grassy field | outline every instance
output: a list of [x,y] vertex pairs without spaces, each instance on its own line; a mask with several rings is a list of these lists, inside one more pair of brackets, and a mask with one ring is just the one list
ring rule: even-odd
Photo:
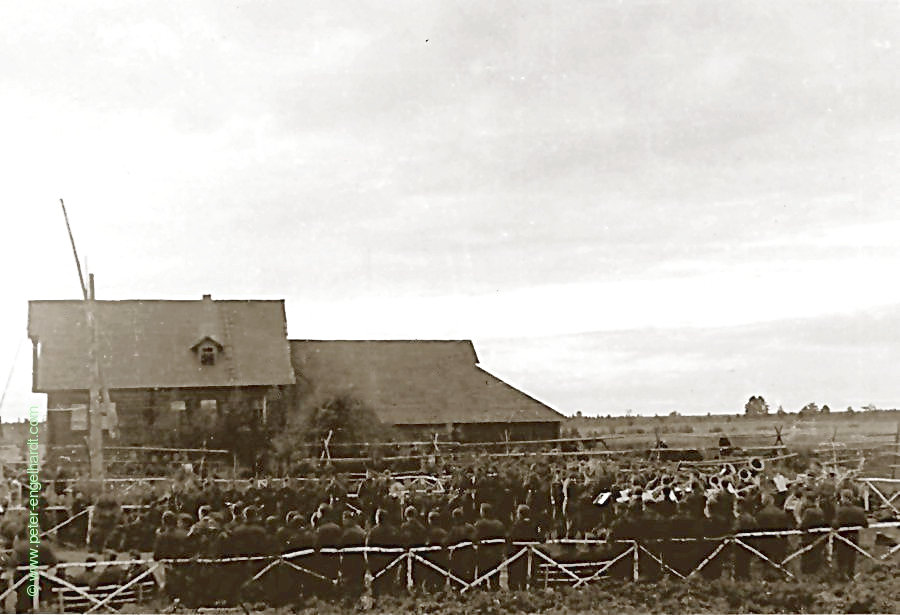
[[849,455],[851,451],[861,449],[866,457],[866,472],[874,476],[889,476],[893,469],[900,475],[900,468],[890,468],[900,462],[900,458],[891,456],[890,444],[896,442],[900,417],[900,411],[874,411],[876,412],[834,413],[812,417],[801,417],[795,414],[756,416],[734,415],[684,416],[569,417],[563,424],[563,434],[575,436],[611,436],[606,445],[614,449],[623,449],[655,446],[657,435],[671,448],[697,448],[709,454],[716,452],[720,436],[727,436],[735,447],[753,447],[774,445],[777,437],[776,429],[780,429],[783,442],[791,452],[829,451],[833,442],[838,455]]
[[809,446],[831,441],[833,437],[836,442],[848,445],[872,442],[873,437],[885,442],[894,441],[900,421],[900,411],[878,411],[880,412],[834,413],[808,418],[800,417],[796,414],[756,416],[735,415],[628,417],[574,417],[566,419],[563,425],[563,431],[576,430],[580,436],[609,435],[624,436],[623,443],[654,443],[656,432],[671,446],[717,446],[718,436],[727,435],[735,445],[773,445],[776,438],[776,427],[781,427],[783,442],[789,446]]

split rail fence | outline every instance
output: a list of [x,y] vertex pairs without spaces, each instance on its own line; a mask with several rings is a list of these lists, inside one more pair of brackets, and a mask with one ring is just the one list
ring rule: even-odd
[[[185,566],[219,566],[239,562],[254,562],[260,569],[246,580],[245,585],[261,582],[274,570],[283,567],[328,586],[341,587],[340,559],[350,555],[377,556],[388,563],[366,573],[366,585],[393,570],[410,591],[420,583],[423,573],[440,575],[443,583],[463,593],[509,577],[509,566],[524,559],[525,572],[522,579],[530,586],[564,583],[579,588],[608,576],[618,563],[616,578],[638,581],[646,576],[665,575],[684,580],[698,575],[717,558],[728,558],[730,553],[745,551],[765,567],[789,579],[797,576],[787,567],[791,562],[811,550],[824,547],[826,562],[834,566],[832,555],[836,545],[850,549],[876,566],[896,566],[900,542],[885,548],[884,553],[875,553],[857,544],[851,534],[867,529],[862,527],[822,528],[800,530],[739,532],[720,537],[599,540],[553,540],[539,543],[496,540],[476,544],[465,542],[449,547],[362,547],[303,549],[275,556],[236,557],[211,559],[197,558],[174,560],[126,560],[101,563],[110,566],[130,567],[133,576],[120,584],[93,588],[75,585],[61,576],[59,570],[85,566],[83,562],[69,562],[38,569],[38,590],[31,597],[33,609],[39,613],[41,604],[65,612],[100,612],[118,609],[124,604],[142,601],[156,594],[154,590],[165,583],[166,571]],[[490,545],[494,548],[506,545],[507,555],[487,570],[474,569],[474,579],[464,579],[457,575],[451,562],[460,550],[471,550],[472,560],[478,561],[478,549]],[[778,560],[766,555],[767,548],[760,544],[760,539],[786,539],[805,535],[802,545]],[[702,545],[700,553],[687,569],[666,558],[674,544],[692,542]],[[0,595],[0,604],[35,580],[26,567],[19,567],[14,574],[7,570],[8,587]],[[593,550],[574,559],[557,553],[567,547]],[[900,521],[870,524],[868,531],[899,529]],[[322,565],[323,557],[338,558],[337,565]]]

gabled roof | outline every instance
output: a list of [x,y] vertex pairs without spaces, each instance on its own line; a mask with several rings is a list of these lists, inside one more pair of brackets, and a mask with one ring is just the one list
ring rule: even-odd
[[[106,386],[111,389],[237,386],[293,384],[294,379],[286,333],[284,301],[232,300],[205,299],[190,301],[148,300],[95,301],[102,369]],[[28,335],[40,348],[35,367],[35,392],[87,389],[90,385],[89,340],[83,301],[30,301]],[[202,366],[192,347],[206,336],[222,343],[225,357],[213,366]]]
[[218,350],[222,350],[224,348],[224,344],[220,343],[217,339],[209,335],[207,335],[196,341],[191,347],[191,350],[196,350],[200,346],[209,342],[213,344]]
[[564,418],[558,412],[478,367],[478,359],[471,341],[402,340],[380,341],[334,341],[290,340],[291,358],[296,373],[298,390],[304,396],[328,396],[346,393],[371,407],[384,422],[391,424],[422,424],[496,422],[556,422]]

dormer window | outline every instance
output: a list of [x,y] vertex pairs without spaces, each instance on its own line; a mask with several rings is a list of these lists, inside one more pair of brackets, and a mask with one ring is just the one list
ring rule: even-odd
[[201,346],[200,351],[200,359],[201,365],[214,365],[216,356],[216,349],[211,345],[206,346]]
[[192,350],[197,353],[199,361],[202,366],[215,366],[218,353],[223,350],[223,345],[213,338],[209,336],[205,336],[192,346]]

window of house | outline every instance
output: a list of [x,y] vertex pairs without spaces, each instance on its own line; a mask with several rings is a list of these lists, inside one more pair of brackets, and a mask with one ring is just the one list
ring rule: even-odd
[[210,345],[207,346],[202,346],[200,349],[200,361],[202,365],[215,365],[215,348]]
[[215,411],[217,408],[217,400],[213,399],[205,399],[200,401],[200,409],[203,411]]
[[186,401],[170,401],[170,407],[172,411],[186,411]]
[[256,416],[257,420],[265,424],[267,420],[267,409],[266,404],[264,399],[255,399],[250,402]]
[[118,423],[116,402],[110,402],[102,412],[101,417],[101,421],[102,429],[111,431],[116,429]]

